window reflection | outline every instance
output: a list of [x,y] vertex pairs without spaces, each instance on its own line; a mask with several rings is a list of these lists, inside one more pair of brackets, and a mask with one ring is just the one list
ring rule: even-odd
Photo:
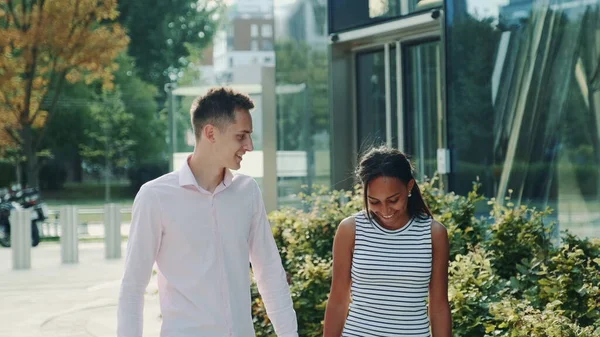
[[449,138],[454,153],[452,186],[458,193],[466,193],[476,175],[481,178],[486,195],[502,198],[510,188],[513,192],[513,201],[539,207],[549,206],[553,208],[562,229],[567,229],[584,236],[600,236],[600,75],[600,42],[597,38],[600,31],[600,1],[494,1],[498,6],[483,12],[477,9],[478,1],[469,1],[463,13],[454,11],[455,17],[448,20],[452,25],[448,39],[448,92]]
[[369,18],[374,19],[372,18],[391,17],[396,17],[400,15],[400,0],[393,1],[395,0],[369,0]]
[[279,206],[301,206],[297,194],[309,190],[315,186],[329,186],[330,182],[330,132],[328,102],[328,81],[326,21],[326,0],[294,0],[281,4],[275,1],[276,13],[275,42],[274,48],[276,55],[275,63],[277,95],[277,146],[278,186]]
[[428,10],[432,8],[443,6],[443,1],[435,0],[353,0],[351,7],[347,0],[328,0],[329,11],[331,20],[329,29],[330,33],[340,32],[351,29],[363,27],[418,12]]
[[437,169],[437,159],[436,150],[439,146],[438,139],[442,137],[437,132],[442,128],[438,124],[442,119],[442,110],[440,109],[441,93],[439,75],[440,70],[439,63],[439,41],[427,41],[405,47],[403,60],[405,88],[404,110],[406,117],[406,125],[405,130],[407,151],[411,156],[419,178],[432,177]]
[[384,49],[360,53],[356,57],[357,98],[358,112],[357,120],[359,147],[360,152],[364,149],[374,145],[382,145],[386,143],[386,117],[385,76]]

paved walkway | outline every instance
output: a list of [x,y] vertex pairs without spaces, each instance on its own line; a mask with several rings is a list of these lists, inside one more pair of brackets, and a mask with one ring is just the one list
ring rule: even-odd
[[[60,261],[60,245],[56,243],[42,243],[37,247],[32,249],[32,265],[30,270],[12,270],[12,250],[5,248],[0,249],[0,337],[116,337],[116,308],[121,275],[125,258],[114,260],[104,260],[104,247],[102,243],[80,243],[79,264],[63,265]],[[159,337],[160,321],[155,281],[153,277],[146,297],[144,327],[144,337]]]

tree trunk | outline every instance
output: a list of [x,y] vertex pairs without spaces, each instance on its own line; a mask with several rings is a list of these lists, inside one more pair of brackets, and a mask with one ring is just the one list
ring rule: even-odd
[[78,151],[75,152],[75,157],[72,163],[73,169],[73,181],[76,182],[80,183],[83,181],[82,160],[80,155]]
[[26,162],[26,170],[27,174],[26,181],[26,186],[30,187],[39,188],[38,179],[38,164],[36,154],[34,147],[32,127],[31,125],[25,124],[21,132],[23,144],[23,152],[25,156]]
[[22,169],[21,162],[17,159],[15,163],[15,175],[16,183],[22,184],[23,183],[22,174]]

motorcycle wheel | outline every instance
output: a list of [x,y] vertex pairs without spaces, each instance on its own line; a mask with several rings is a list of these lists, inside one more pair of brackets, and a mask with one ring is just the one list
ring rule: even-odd
[[39,229],[37,223],[37,221],[32,221],[32,246],[35,247],[39,244],[40,240]]
[[6,232],[4,228],[0,228],[0,246],[8,248],[11,247],[11,241],[10,234]]

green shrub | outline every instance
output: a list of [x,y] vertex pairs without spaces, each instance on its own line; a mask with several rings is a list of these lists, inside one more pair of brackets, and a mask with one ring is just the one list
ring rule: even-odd
[[594,332],[594,328],[590,326],[583,328],[564,316],[562,310],[558,309],[561,303],[557,301],[549,303],[541,309],[534,307],[530,302],[511,298],[505,298],[499,302],[491,304],[490,311],[496,320],[494,324],[487,325],[486,330],[486,337],[498,336],[503,337],[595,337],[600,330]]
[[478,337],[485,335],[485,326],[491,322],[493,317],[489,311],[489,306],[500,298],[502,289],[501,281],[492,268],[489,255],[491,255],[483,249],[479,247],[465,255],[459,255],[449,264],[449,284],[448,291],[453,321],[453,331],[455,336]]
[[133,167],[129,168],[127,172],[130,183],[131,190],[134,194],[138,192],[142,185],[147,182],[159,177],[164,174],[168,173],[168,162],[156,161],[158,162],[152,162],[142,163]]
[[437,221],[443,224],[447,227],[450,244],[450,255],[451,261],[458,254],[464,255],[468,253],[469,249],[483,242],[488,225],[484,219],[477,219],[475,216],[477,205],[485,198],[478,193],[480,186],[479,182],[474,182],[472,191],[465,197],[453,193],[446,193],[438,186],[439,180],[435,177],[431,180],[420,184],[423,197]]
[[39,177],[39,182],[41,190],[50,191],[54,191],[61,190],[64,186],[66,182],[67,178],[67,172],[66,165],[62,162],[58,160],[51,160],[46,163],[40,168]]
[[0,161],[0,188],[2,188],[7,187],[16,182],[16,170],[13,164],[8,162],[2,161]]
[[542,211],[524,206],[517,206],[510,202],[510,197],[507,197],[507,203],[504,207],[491,199],[490,204],[493,208],[490,214],[494,222],[490,229],[490,239],[485,242],[485,247],[493,253],[493,265],[498,275],[506,279],[517,275],[519,265],[535,258],[545,260],[553,249],[552,238],[555,228],[555,224],[545,224],[544,219],[551,214],[550,208]]
[[[289,276],[292,297],[298,318],[299,335],[309,337],[322,335],[322,324],[331,283],[331,273],[333,240],[338,224],[345,218],[361,210],[362,206],[362,197],[357,186],[355,192],[343,191],[332,191],[322,188],[309,195],[303,193],[299,196],[307,211],[290,208],[272,212],[269,216],[273,229],[275,240],[279,248],[284,267]],[[253,308],[256,333],[257,337],[274,336],[273,331],[255,286],[253,286]]]
[[[451,246],[449,274],[449,297],[452,311],[454,336],[459,337],[501,336],[506,337],[600,336],[600,240],[583,240],[566,233],[560,242],[556,240],[554,224],[546,221],[552,210],[540,210],[512,204],[508,198],[503,206],[480,195],[478,182],[474,183],[471,193],[465,196],[442,192],[437,179],[421,184],[423,196],[430,206],[435,218],[447,227]],[[303,209],[284,208],[269,215],[273,231],[288,278],[298,320],[300,336],[321,336],[323,319],[331,283],[332,250],[333,240],[338,223],[362,209],[362,192],[358,187],[351,191],[331,191],[321,189],[310,195],[302,195]],[[255,286],[252,289],[254,322],[257,337],[275,336]],[[476,218],[482,204],[487,206],[488,217]]]
[[592,253],[586,253],[583,248],[587,248],[588,252],[592,250],[600,251],[600,244],[594,244],[589,241],[576,240],[572,237],[569,242],[562,245],[560,250],[545,264],[541,266],[540,270],[537,274],[542,277],[538,280],[538,293],[536,298],[540,300],[541,304],[558,303],[557,308],[564,312],[565,316],[584,326],[591,325],[595,322],[600,320],[600,258],[594,257]]

